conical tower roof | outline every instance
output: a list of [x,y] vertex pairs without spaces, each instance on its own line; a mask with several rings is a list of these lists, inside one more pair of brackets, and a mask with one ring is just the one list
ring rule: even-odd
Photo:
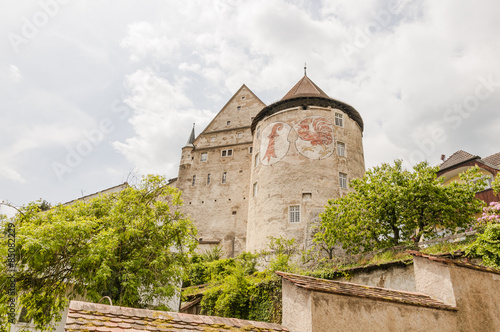
[[305,75],[304,75],[302,79],[280,100],[285,100],[298,97],[316,97],[331,98],[327,94],[320,89],[316,84]]
[[195,125],[193,122],[193,127],[188,140],[185,146],[194,147],[194,144],[193,144],[195,140]]
[[293,86],[291,90],[280,100],[263,108],[254,118],[251,125],[251,131],[254,132],[258,123],[266,117],[286,109],[297,107],[304,110],[309,106],[331,107],[331,108],[341,110],[351,118],[358,123],[362,131],[364,126],[363,121],[358,111],[351,106],[345,103],[330,97],[322,90],[304,73],[304,75],[301,80]]

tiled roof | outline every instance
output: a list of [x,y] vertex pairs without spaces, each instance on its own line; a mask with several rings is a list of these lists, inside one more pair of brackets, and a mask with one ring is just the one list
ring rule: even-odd
[[76,331],[123,332],[156,331],[252,331],[258,332],[287,331],[287,329],[278,324],[250,321],[232,318],[224,318],[212,316],[195,315],[142,309],[138,309],[76,301],[71,301],[65,327],[65,332]]
[[326,93],[322,91],[319,87],[306,76],[304,76],[281,100],[291,99],[297,97],[319,97],[330,98]]
[[442,170],[448,168],[466,161],[471,160],[476,158],[480,158],[479,156],[475,156],[465,151],[461,150],[459,150],[452,155],[447,159],[440,165],[440,170]]
[[484,161],[497,167],[500,167],[500,152],[498,153],[497,153],[482,159]]
[[386,301],[418,306],[447,310],[457,310],[457,308],[452,306],[447,305],[428,296],[423,294],[410,292],[393,290],[382,288],[355,284],[346,282],[342,282],[316,278],[281,272],[275,272],[296,286],[313,291],[365,298],[382,301]]
[[419,257],[426,258],[433,261],[440,262],[445,264],[458,266],[467,268],[480,271],[492,273],[500,275],[500,270],[463,261],[454,259],[446,258],[447,256],[440,255],[440,256],[431,255],[422,253],[418,251],[408,251],[409,254]]

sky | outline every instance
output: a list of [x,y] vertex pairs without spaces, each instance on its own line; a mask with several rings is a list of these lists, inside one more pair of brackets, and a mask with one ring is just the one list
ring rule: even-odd
[[[483,157],[500,152],[500,37],[500,2],[495,1],[327,0],[323,1],[291,0],[183,0],[64,0],[12,1],[0,0],[0,152],[0,199],[19,207],[40,198],[55,204],[103,190],[148,173],[176,177],[182,146],[187,142],[193,122],[198,135],[243,83],[268,105],[282,98],[301,77],[306,62],[308,76],[331,97],[346,102],[358,110],[364,121],[364,148],[366,169],[401,158],[408,167],[424,160],[438,166],[442,154],[448,157],[459,149]],[[0,213],[11,213],[3,207]]]

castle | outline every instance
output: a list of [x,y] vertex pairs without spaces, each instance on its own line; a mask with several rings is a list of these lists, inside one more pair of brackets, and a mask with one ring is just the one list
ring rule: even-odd
[[348,192],[348,184],[351,179],[363,176],[365,170],[362,140],[363,121],[360,115],[352,106],[331,98],[324,92],[306,75],[280,100],[267,106],[245,84],[240,88],[201,133],[196,137],[193,129],[187,143],[183,148],[177,178],[171,180],[170,184],[183,191],[184,213],[192,218],[198,230],[200,249],[207,249],[215,245],[221,245],[226,255],[233,256],[245,251],[255,252],[267,247],[269,237],[295,238],[299,246],[304,249],[310,246],[313,227],[328,200],[337,198]]

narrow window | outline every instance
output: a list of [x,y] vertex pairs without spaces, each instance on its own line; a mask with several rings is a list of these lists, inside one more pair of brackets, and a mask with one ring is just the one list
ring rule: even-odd
[[335,113],[335,125],[341,127],[343,127],[343,115],[340,113]]
[[207,180],[206,184],[209,185],[210,183],[210,179],[211,181],[210,177],[210,173],[208,173],[207,176]]
[[222,150],[221,152],[221,156],[224,157],[228,156],[227,155],[227,150]]
[[257,195],[258,186],[257,188],[257,182],[256,181],[253,185],[253,197],[256,197]]
[[223,172],[222,175],[222,181],[221,179],[222,184],[225,184],[227,179],[227,172]]
[[346,157],[345,156],[345,143],[341,142],[337,142],[337,150],[338,156]]
[[259,139],[260,137],[260,127],[258,127],[257,130],[256,134],[256,138]]
[[231,122],[232,121],[227,121],[227,126],[230,126]]
[[207,157],[208,153],[206,152],[202,153],[201,154],[201,162],[205,162],[207,161]]
[[196,179],[196,175],[193,175],[192,180],[192,186],[195,186]]
[[255,158],[254,165],[256,168],[259,164],[259,153],[256,153]]
[[253,153],[253,147],[252,146],[248,148],[248,153],[251,154]]
[[339,184],[341,188],[346,189],[347,189],[347,174],[343,173],[339,173]]
[[300,222],[300,206],[289,206],[289,219],[290,223],[296,223]]

